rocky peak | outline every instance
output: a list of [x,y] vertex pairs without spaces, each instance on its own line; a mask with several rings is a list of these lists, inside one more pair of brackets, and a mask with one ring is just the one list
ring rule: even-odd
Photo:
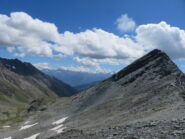
[[178,69],[178,68],[168,56],[167,54],[160,50],[156,49],[154,49],[154,50],[145,55],[139,59],[135,61],[131,64],[119,72],[117,74],[113,75],[111,79],[114,81],[117,81],[126,76],[130,74],[132,74],[132,78],[134,78],[134,79],[143,74],[148,72],[149,73],[148,71],[152,71],[154,75],[160,75],[161,77],[161,78],[170,74],[178,74],[182,72]]
[[3,67],[7,69],[20,75],[33,75],[38,73],[39,72],[32,64],[25,62],[23,62],[17,59],[10,59],[0,58],[0,62],[2,67],[0,68],[4,68]]

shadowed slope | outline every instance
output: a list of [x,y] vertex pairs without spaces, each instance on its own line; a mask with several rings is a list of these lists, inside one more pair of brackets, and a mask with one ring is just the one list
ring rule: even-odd
[[63,97],[70,96],[76,93],[76,90],[64,83],[53,77],[51,77],[41,72],[29,63],[23,62],[17,59],[8,59],[0,58],[0,105],[1,103],[0,110],[0,120],[4,120],[8,118],[14,117],[19,110],[17,110],[17,108],[21,109],[25,109],[25,104],[27,104],[33,100],[35,99],[42,98],[47,102],[49,100],[54,100],[59,97]]

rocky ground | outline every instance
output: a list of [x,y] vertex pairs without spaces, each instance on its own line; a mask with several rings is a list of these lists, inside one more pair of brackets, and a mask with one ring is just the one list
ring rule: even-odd
[[183,119],[174,119],[170,121],[164,121],[166,120],[161,121],[157,121],[139,122],[131,124],[130,124],[115,126],[110,126],[109,128],[86,130],[78,130],[74,129],[68,130],[60,135],[50,138],[51,139],[184,139],[185,137],[185,118]]

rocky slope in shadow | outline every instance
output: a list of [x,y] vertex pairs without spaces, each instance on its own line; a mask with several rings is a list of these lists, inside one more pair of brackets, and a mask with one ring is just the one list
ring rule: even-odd
[[8,59],[0,58],[0,125],[7,121],[11,120],[14,122],[22,120],[20,118],[21,112],[25,111],[26,107],[26,105],[34,100],[37,101],[38,99],[42,99],[42,105],[47,104],[47,102],[54,101],[59,97],[64,97],[73,95],[76,91],[75,89],[53,77],[51,77],[41,72],[29,63],[23,62],[17,59]]

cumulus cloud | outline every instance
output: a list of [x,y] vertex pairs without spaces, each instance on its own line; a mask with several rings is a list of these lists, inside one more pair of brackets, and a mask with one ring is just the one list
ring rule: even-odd
[[163,21],[158,24],[152,24],[140,25],[136,30],[136,38],[138,42],[138,44],[142,45],[146,50],[151,50],[156,48],[160,49],[164,51],[171,57],[174,59],[184,59],[185,57],[185,31],[177,27],[170,26],[170,25]]
[[126,14],[122,14],[116,21],[117,29],[121,31],[121,32],[125,32],[134,31],[135,27],[136,27],[136,23],[135,22],[132,18],[128,17],[128,15]]
[[33,64],[35,67],[41,70],[46,69],[51,69],[51,68],[48,63],[37,63]]
[[[32,55],[44,57],[58,58],[72,56],[73,60],[85,66],[75,67],[62,67],[75,70],[80,70],[84,71],[91,72],[91,69],[85,67],[88,66],[96,67],[95,71],[104,71],[101,68],[101,64],[117,65],[124,64],[129,64],[129,63],[145,54],[146,52],[156,48],[160,49],[164,51],[174,59],[185,59],[185,31],[177,27],[172,26],[163,21],[157,24],[150,24],[140,25],[136,28],[134,20],[130,18],[126,14],[117,19],[116,23],[119,29],[123,31],[130,31],[136,29],[136,35],[134,36],[124,35],[122,38],[114,34],[101,29],[93,28],[95,29],[88,29],[82,32],[76,33],[68,31],[63,32],[65,33],[59,33],[57,28],[55,24],[47,22],[42,21],[38,19],[32,17],[26,13],[22,12],[13,12],[9,16],[0,14],[0,46],[6,47],[8,52],[12,53],[16,56],[21,56]],[[45,67],[49,69],[48,63],[39,63],[34,65],[39,68]]]
[[16,49],[13,47],[7,47],[7,51],[11,53]]
[[[84,58],[74,57],[74,60],[79,63],[83,65],[90,66],[96,66],[99,64],[95,61],[94,60],[94,59],[87,57]],[[95,60],[96,60],[96,59],[95,58]]]
[[74,57],[74,60],[79,63],[83,65],[90,66],[97,66],[101,64],[115,65],[116,67],[116,65],[127,64],[131,63],[133,60],[136,60],[131,58],[129,59],[130,58],[126,59],[120,59],[108,58],[100,59],[85,57],[84,58]]
[[108,73],[113,73],[113,71],[101,68],[102,67],[96,66],[96,67],[92,69],[93,68],[89,68],[82,66],[72,66],[64,67],[66,66],[61,66],[60,69],[69,71],[80,72],[84,72],[96,74],[99,73],[105,73],[103,74]]
[[112,33],[107,32],[101,29],[95,29],[91,30],[87,30],[83,32],[77,33],[76,34],[71,32],[64,32],[61,37],[61,46],[63,47],[56,47],[55,50],[70,55],[78,55],[82,57],[98,59],[103,59],[107,58],[116,59],[124,59],[128,61],[135,59],[143,55],[144,54],[144,50],[134,41],[131,38],[127,37],[120,37]]
[[[0,45],[8,47],[8,51],[11,52],[16,49],[18,50],[17,55],[22,55],[30,54],[39,56],[43,56],[52,57],[53,55],[52,50],[53,48],[59,40],[60,39],[60,35],[58,32],[57,28],[54,24],[46,22],[44,22],[38,19],[34,19],[30,16],[27,14],[23,12],[13,12],[8,16],[0,14]],[[9,47],[14,47],[14,49],[13,49]],[[54,42],[55,43],[50,43],[50,42]]]
[[[97,65],[99,63],[105,63],[102,61],[108,61],[110,58],[112,61],[116,61],[116,59],[123,59],[128,62],[141,56],[144,52],[139,46],[138,44],[128,37],[120,37],[112,33],[107,32],[101,29],[97,29],[87,30],[83,32],[77,33],[66,31],[63,33],[59,33],[57,28],[54,24],[42,21],[38,19],[32,17],[26,13],[22,12],[13,12],[9,16],[0,14],[0,45],[7,47],[8,52],[12,53],[16,56],[32,55],[46,57],[52,57],[56,58],[60,57],[77,55],[77,56],[85,58],[92,59],[91,62],[94,61],[93,65]],[[84,60],[76,59],[79,63],[83,63],[85,64]]]

